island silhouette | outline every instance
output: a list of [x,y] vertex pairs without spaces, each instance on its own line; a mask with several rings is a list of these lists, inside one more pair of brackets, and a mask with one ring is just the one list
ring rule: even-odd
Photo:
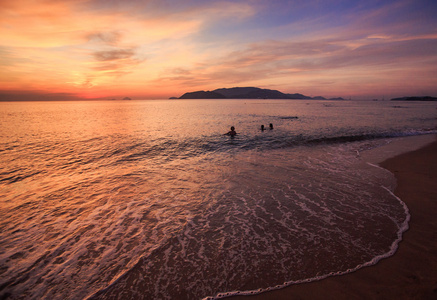
[[297,93],[291,94],[287,93],[283,93],[277,90],[265,89],[254,87],[235,87],[231,88],[222,88],[211,91],[202,91],[188,92],[179,97],[179,99],[303,99],[326,100],[345,100],[340,97],[327,99],[327,98],[320,96],[312,97],[306,96],[302,94]]

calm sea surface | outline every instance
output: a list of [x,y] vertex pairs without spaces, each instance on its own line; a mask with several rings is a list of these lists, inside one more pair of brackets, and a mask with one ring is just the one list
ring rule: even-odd
[[[392,192],[396,181],[388,171],[365,162],[359,153],[385,144],[395,137],[436,133],[436,110],[433,102],[383,102],[284,100],[159,100],[155,101],[0,102],[0,297],[15,299],[117,299],[198,299],[256,292],[353,271],[392,254],[408,225],[408,209]],[[235,138],[223,135],[234,125],[238,134]],[[259,125],[273,123],[274,129],[261,131]]]

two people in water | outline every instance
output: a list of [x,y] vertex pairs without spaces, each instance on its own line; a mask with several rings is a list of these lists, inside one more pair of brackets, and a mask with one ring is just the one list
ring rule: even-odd
[[[235,130],[235,127],[233,126],[231,126],[230,131],[225,134],[225,135],[229,135],[229,136],[233,137],[238,134],[237,133]],[[270,130],[274,129],[273,128],[273,124],[271,122],[269,125]],[[264,125],[261,125],[261,130],[264,131],[265,129]]]
[[[274,129],[273,128],[273,124],[271,122],[269,125],[270,130]],[[261,125],[261,130],[264,131],[265,129],[264,125]]]

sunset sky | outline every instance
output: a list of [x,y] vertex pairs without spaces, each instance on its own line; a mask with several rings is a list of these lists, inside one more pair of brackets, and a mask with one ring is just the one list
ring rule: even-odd
[[358,99],[418,95],[437,96],[437,0],[398,0],[394,1],[374,0],[293,0],[289,1],[261,0],[232,1],[190,0],[179,1],[159,0],[130,1],[124,0],[0,0],[0,100],[69,99],[122,98],[126,96],[136,99],[179,97],[185,92],[239,86],[254,86],[279,90],[286,93],[300,93],[310,96],[340,97]]

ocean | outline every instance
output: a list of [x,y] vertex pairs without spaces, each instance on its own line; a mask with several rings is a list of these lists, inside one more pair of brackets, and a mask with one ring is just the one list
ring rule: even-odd
[[[409,213],[404,203],[392,193],[397,183],[391,173],[363,159],[363,153],[383,146],[400,137],[437,134],[435,102],[287,100],[133,100],[116,101],[1,102],[0,109],[0,299],[215,299],[237,294],[251,294],[346,273],[374,264],[381,259],[393,255],[408,225]],[[236,137],[224,135],[235,125]]]

